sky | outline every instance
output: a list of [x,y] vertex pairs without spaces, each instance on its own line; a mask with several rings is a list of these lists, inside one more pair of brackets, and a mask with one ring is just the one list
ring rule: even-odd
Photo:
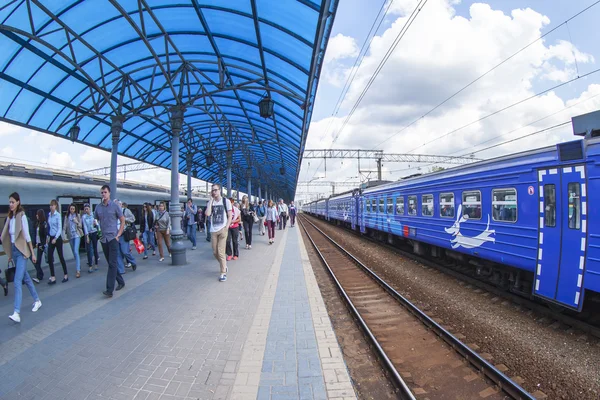
[[[600,3],[565,24],[566,20],[593,4],[595,0],[497,0],[480,2],[449,0],[427,0],[363,96],[363,91],[409,19],[419,0],[340,0],[322,71],[306,148],[381,149],[388,153],[402,153],[463,156],[485,159],[575,139],[569,125],[525,137],[532,133],[569,121],[570,117],[600,109],[600,73],[593,72],[600,67],[600,32],[595,27],[600,16]],[[82,171],[110,165],[110,153],[0,122],[0,160],[50,166],[77,171]],[[313,198],[331,193],[330,181],[357,182],[374,178],[375,162],[362,160],[360,172],[354,160],[327,160],[327,167],[318,159],[305,159],[301,165],[300,182],[313,182],[299,185],[296,198]],[[383,163],[383,179],[393,180],[447,164]],[[170,172],[162,169],[127,173],[127,179],[169,186]],[[437,105],[525,46],[529,46],[439,107]],[[368,34],[382,6],[388,11],[373,37]],[[359,67],[354,66],[366,40],[365,55]],[[353,78],[345,95],[340,96],[349,76]],[[136,161],[119,156],[119,164]],[[204,187],[204,183],[194,179],[193,185]],[[512,139],[518,139],[503,145],[493,146]],[[180,183],[185,183],[185,177],[180,175]],[[508,107],[529,97],[517,106]]]

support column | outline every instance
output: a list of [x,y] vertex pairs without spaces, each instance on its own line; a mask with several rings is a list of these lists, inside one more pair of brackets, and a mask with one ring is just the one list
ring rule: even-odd
[[192,154],[187,152],[186,157],[187,178],[187,196],[188,198],[192,198]]
[[231,150],[227,150],[226,156],[227,168],[227,197],[230,198],[232,197],[232,157],[233,153]]
[[252,203],[252,187],[251,178],[249,178],[248,181],[248,194],[249,202]]
[[118,146],[120,138],[120,134],[123,128],[124,117],[120,115],[116,115],[111,117],[112,148],[111,153],[110,180],[111,199],[117,198],[117,169],[118,163],[117,159],[118,155]]
[[172,159],[171,164],[171,199],[169,213],[171,220],[171,237],[172,243],[171,247],[172,265],[186,265],[186,255],[184,243],[185,235],[181,227],[181,221],[182,217],[181,206],[179,199],[179,152],[180,134],[182,127],[185,110],[184,106],[178,106],[170,108],[170,119],[172,132],[171,155]]
[[258,190],[258,201],[261,201],[262,199],[261,186],[259,183]]

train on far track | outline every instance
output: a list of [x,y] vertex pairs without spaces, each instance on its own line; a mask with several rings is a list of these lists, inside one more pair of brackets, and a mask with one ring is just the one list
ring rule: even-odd
[[[49,202],[53,199],[58,201],[61,213],[65,216],[71,202],[77,205],[79,211],[83,212],[83,205],[87,203],[94,207],[101,202],[100,191],[101,186],[109,183],[108,178],[80,174],[72,172],[12,163],[0,162],[0,227],[4,226],[8,210],[8,196],[13,192],[17,192],[21,195],[22,204],[31,223],[35,221],[37,209],[41,209],[49,214]],[[159,185],[144,184],[128,181],[120,181],[117,187],[117,198],[126,203],[136,218],[136,225],[141,220],[143,203],[157,204],[164,201],[169,208],[170,194],[168,189]],[[205,206],[208,200],[208,195],[193,196],[194,203],[199,206]],[[0,244],[0,266],[6,265],[7,260],[2,247]],[[65,245],[65,258],[69,259],[73,257],[70,250]],[[180,193],[179,202],[183,206],[188,198]],[[81,247],[85,246],[82,240]]]
[[599,308],[600,299],[600,111],[572,118],[574,134],[585,138],[547,147],[492,159],[363,189],[358,189],[303,205],[302,211],[360,232],[393,245],[410,246],[415,254],[436,258],[469,271],[476,276],[513,292],[543,300],[558,309],[582,310],[585,298],[586,308]]

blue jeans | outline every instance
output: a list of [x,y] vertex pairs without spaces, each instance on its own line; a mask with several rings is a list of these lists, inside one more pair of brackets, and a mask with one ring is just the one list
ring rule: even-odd
[[123,278],[117,267],[117,258],[120,257],[119,243],[115,238],[109,242],[101,242],[101,245],[108,264],[107,276],[106,289],[109,293],[113,293],[114,289],[115,281],[116,280],[118,284],[124,285],[125,283]]
[[[127,262],[133,265],[137,265],[136,264],[135,258],[131,254],[129,242],[126,242],[123,236],[122,235],[119,239],[119,244],[121,256],[122,256],[121,263]],[[123,273],[122,271],[119,272]]]
[[22,283],[25,283],[34,301],[38,301],[39,297],[32,281],[26,269],[27,260],[24,255],[20,252],[14,244],[12,244],[12,257],[16,267],[14,279],[14,288],[15,292],[14,307],[14,311],[19,314],[22,301]]
[[80,261],[79,250],[81,238],[79,237],[74,237],[76,238],[72,238],[69,240],[70,246],[76,262],[76,271],[79,272],[80,270]]
[[152,238],[154,235],[154,233],[148,230],[147,230],[142,233],[142,241],[144,245],[144,256],[146,257],[147,255],[149,246],[152,245]]
[[196,224],[188,224],[187,227],[187,236],[188,238],[191,242],[194,247],[196,247],[197,243],[196,242],[196,231],[197,227]]
[[87,255],[88,265],[90,268],[95,260],[96,267],[98,264],[98,259],[99,259],[97,246],[98,242],[98,232],[93,232],[88,234],[89,240],[88,244],[86,240],[86,249]]

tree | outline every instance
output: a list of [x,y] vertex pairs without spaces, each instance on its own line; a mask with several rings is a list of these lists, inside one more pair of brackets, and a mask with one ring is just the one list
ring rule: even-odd
[[434,166],[430,168],[430,172],[437,172],[442,171],[446,169],[445,167]]

